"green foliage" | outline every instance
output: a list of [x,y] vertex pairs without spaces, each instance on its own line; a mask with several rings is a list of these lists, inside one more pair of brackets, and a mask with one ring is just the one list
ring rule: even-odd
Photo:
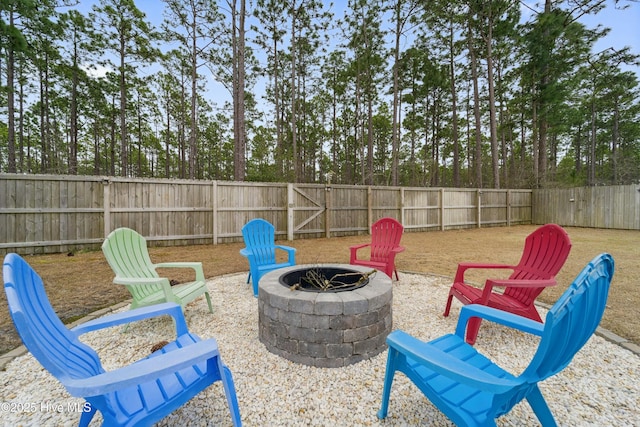
[[[515,2],[489,2],[389,0],[378,2],[354,0],[335,6],[316,0],[259,0],[246,20],[253,31],[246,43],[244,115],[246,147],[240,149],[231,106],[226,99],[212,99],[206,94],[212,83],[226,88],[233,97],[239,42],[234,36],[227,2],[170,0],[161,3],[167,15],[160,34],[143,13],[149,3],[131,0],[100,0],[87,16],[72,8],[58,8],[55,1],[9,0],[0,5],[0,94],[0,170],[30,173],[92,174],[205,179],[237,179],[238,149],[245,156],[244,179],[255,181],[290,181],[431,186],[475,186],[479,178],[484,185],[511,187],[623,184],[640,180],[640,88],[638,80],[638,55],[628,49],[593,52],[593,46],[608,30],[583,26],[576,13],[597,13],[604,3],[594,0],[581,0],[579,10],[569,10],[566,3],[546,2],[525,23]],[[479,97],[474,100],[470,48],[476,50]],[[474,110],[480,114],[480,144],[476,148]],[[264,94],[252,91],[257,81]]]

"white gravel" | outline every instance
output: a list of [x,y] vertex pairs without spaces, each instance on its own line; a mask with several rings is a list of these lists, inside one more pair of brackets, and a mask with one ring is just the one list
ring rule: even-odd
[[[187,306],[186,315],[190,329],[204,338],[217,338],[223,359],[233,372],[243,424],[249,426],[369,426],[452,425],[402,374],[396,376],[392,390],[388,418],[383,421],[377,419],[386,359],[386,351],[372,359],[342,368],[326,369],[298,365],[268,352],[258,339],[257,301],[246,282],[246,274],[236,274],[211,279],[209,283],[215,312],[210,315],[203,297]],[[640,419],[640,357],[595,335],[564,371],[540,385],[559,426],[637,426]],[[78,425],[79,413],[74,410],[83,400],[70,397],[61,385],[28,354],[11,361],[0,375],[1,426],[29,425],[50,426]],[[394,282],[393,326],[426,340],[454,331],[460,306],[456,301],[449,318],[442,318],[449,282],[442,278],[402,273],[399,282]],[[166,318],[146,321],[131,326],[126,334],[120,328],[86,334],[83,339],[99,352],[106,370],[128,364],[148,354],[152,346],[159,341],[172,339],[172,322]],[[475,346],[511,372],[518,373],[527,366],[539,339],[484,321]],[[167,426],[180,425],[198,426],[231,425],[230,417],[219,381],[158,424]],[[498,419],[498,426],[539,425],[527,402],[521,402],[510,413]],[[90,425],[99,425],[102,419],[98,414]]]

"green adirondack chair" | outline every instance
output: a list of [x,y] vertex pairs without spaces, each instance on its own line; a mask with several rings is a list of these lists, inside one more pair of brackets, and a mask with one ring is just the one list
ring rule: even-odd
[[[130,309],[167,302],[174,302],[184,307],[188,303],[204,294],[211,314],[213,311],[210,296],[206,285],[201,262],[188,262],[152,263],[147,248],[146,239],[135,231],[128,228],[118,228],[110,233],[102,244],[102,251],[115,274],[114,283],[126,286],[133,298]],[[192,268],[195,273],[195,281],[172,286],[167,278],[159,277],[156,268]]]

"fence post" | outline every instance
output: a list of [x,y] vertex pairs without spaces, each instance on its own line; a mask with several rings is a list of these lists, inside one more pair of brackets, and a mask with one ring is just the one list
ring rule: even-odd
[[218,226],[217,228],[218,220],[217,216],[218,210],[218,188],[217,181],[213,179],[212,184],[212,223],[213,231],[212,229],[213,239],[213,245],[216,245],[218,242]]
[[325,188],[325,237],[330,239],[331,235],[331,199],[332,195],[331,194],[331,189],[330,176],[329,180]]
[[404,188],[400,186],[400,220],[401,224],[405,225],[405,211],[404,207],[405,203],[405,195]]
[[111,230],[111,226],[110,211],[111,211],[110,204],[110,181],[108,177],[104,177],[102,180],[103,186],[103,198],[104,220],[104,239],[108,236]]
[[371,226],[373,224],[372,199],[372,188],[371,186],[367,186],[367,213],[368,221],[367,228],[370,234]]
[[481,212],[482,206],[481,208],[482,203],[481,200],[482,192],[479,188],[477,191],[477,228],[481,228]]
[[444,199],[445,189],[441,187],[439,194],[440,214],[440,221],[441,225],[440,227],[441,231],[445,231],[445,214]]
[[289,183],[287,186],[287,239],[291,241],[294,240],[294,206],[295,208],[294,199],[294,189],[293,184]]
[[511,190],[507,190],[506,197],[506,208],[507,222],[507,226],[511,226]]

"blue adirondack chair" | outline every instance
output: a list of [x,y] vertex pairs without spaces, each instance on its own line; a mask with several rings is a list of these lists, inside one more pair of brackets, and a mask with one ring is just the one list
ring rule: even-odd
[[[244,241],[246,247],[240,250],[240,254],[248,259],[249,267],[249,274],[247,278],[247,284],[251,279],[252,283],[254,296],[258,297],[258,284],[261,277],[265,274],[276,269],[295,265],[295,255],[296,249],[288,246],[280,245],[275,244],[275,227],[267,221],[259,218],[250,221],[242,227],[242,233]],[[276,250],[281,250],[285,252],[287,256],[287,261],[283,262],[277,262],[276,254]]]
[[[216,341],[212,339],[203,340],[189,331],[180,305],[171,302],[140,308],[90,321],[69,330],[56,315],[46,295],[41,278],[19,255],[11,253],[4,258],[3,275],[9,309],[14,322],[24,344],[42,366],[60,381],[72,396],[84,398],[87,402],[83,407],[87,409],[80,417],[79,426],[87,426],[97,411],[101,412],[106,426],[140,426],[153,424],[180,407],[204,389],[218,380],[222,381],[233,424],[239,426],[241,422],[235,388],[231,372],[221,359]],[[79,340],[79,336],[87,332],[163,315],[173,317],[176,328],[176,340],[151,354],[146,358],[114,371],[105,371],[96,352],[90,347]]]
[[[496,426],[495,419],[509,412],[513,406],[523,399],[528,401],[541,424],[545,426],[555,426],[556,422],[537,384],[564,369],[595,331],[603,315],[614,270],[614,259],[608,254],[601,254],[592,260],[583,270],[547,314],[544,324],[504,311],[476,304],[467,305],[462,308],[455,334],[449,334],[428,342],[421,341],[400,330],[392,332],[387,339],[389,350],[381,406],[377,416],[383,420],[387,415],[392,382],[396,371],[404,373],[425,395],[430,401],[458,426]],[[537,350],[529,365],[519,376],[515,376],[503,369],[465,342],[464,335],[467,322],[475,316],[541,336]]]

